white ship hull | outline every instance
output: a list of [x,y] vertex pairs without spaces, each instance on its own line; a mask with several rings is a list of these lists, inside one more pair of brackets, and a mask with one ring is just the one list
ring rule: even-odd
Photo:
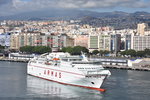
[[100,88],[106,76],[102,76],[99,78],[89,78],[85,77],[85,75],[81,72],[72,68],[66,69],[61,67],[61,70],[59,67],[53,66],[47,67],[47,65],[44,66],[39,64],[40,65],[29,64],[28,67],[27,73],[34,76],[48,80],[58,82],[63,84],[70,85],[79,86],[87,88]]

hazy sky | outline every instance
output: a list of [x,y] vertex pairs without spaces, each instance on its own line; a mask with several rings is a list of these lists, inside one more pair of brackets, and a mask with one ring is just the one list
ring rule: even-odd
[[0,0],[0,16],[9,15],[19,13],[21,12],[36,11],[43,9],[57,9],[55,8],[76,9],[89,10],[102,12],[115,11],[136,12],[134,11],[145,11],[150,12],[150,0]]

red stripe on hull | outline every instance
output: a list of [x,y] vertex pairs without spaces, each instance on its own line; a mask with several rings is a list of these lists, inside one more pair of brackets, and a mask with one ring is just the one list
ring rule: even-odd
[[52,80],[41,77],[34,75],[28,74],[32,76],[33,76],[46,80],[55,82],[66,85],[75,86],[85,88],[91,89],[99,91],[104,92],[107,90],[105,89],[97,88],[84,86],[78,85],[76,85],[65,83]]

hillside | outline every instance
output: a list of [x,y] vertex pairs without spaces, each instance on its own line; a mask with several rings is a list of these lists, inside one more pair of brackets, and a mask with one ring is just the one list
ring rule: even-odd
[[73,10],[59,9],[53,9],[51,10],[45,10],[30,12],[22,13],[10,16],[2,16],[1,15],[0,20],[65,20],[76,19],[80,19],[81,21],[82,22],[78,24],[88,24],[94,26],[99,26],[97,27],[104,26],[112,26],[116,29],[122,29],[126,28],[135,29],[137,25],[137,23],[141,23],[144,22],[150,24],[150,13],[146,12],[141,12],[129,13],[117,11],[113,12],[97,12],[81,10],[77,10],[71,9]]

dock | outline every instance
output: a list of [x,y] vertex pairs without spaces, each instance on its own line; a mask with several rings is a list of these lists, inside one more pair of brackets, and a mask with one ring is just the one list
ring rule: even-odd
[[[116,65],[110,64],[112,65],[108,64],[102,64],[104,68],[113,69],[117,69],[126,70],[130,70],[143,71],[150,71],[150,66],[142,67],[144,66],[135,66],[129,67],[129,66],[125,64],[123,65],[124,64],[120,65]],[[27,59],[12,59],[8,58],[4,57],[6,58],[0,58],[0,61],[15,62],[21,62],[28,63],[29,60]]]
[[115,69],[129,70],[143,71],[150,71],[150,68],[138,67],[132,67],[124,66],[110,65],[103,65],[104,68]]
[[0,62],[1,61],[14,62],[22,62],[26,63],[30,60],[22,59],[14,59],[4,58],[0,58]]

